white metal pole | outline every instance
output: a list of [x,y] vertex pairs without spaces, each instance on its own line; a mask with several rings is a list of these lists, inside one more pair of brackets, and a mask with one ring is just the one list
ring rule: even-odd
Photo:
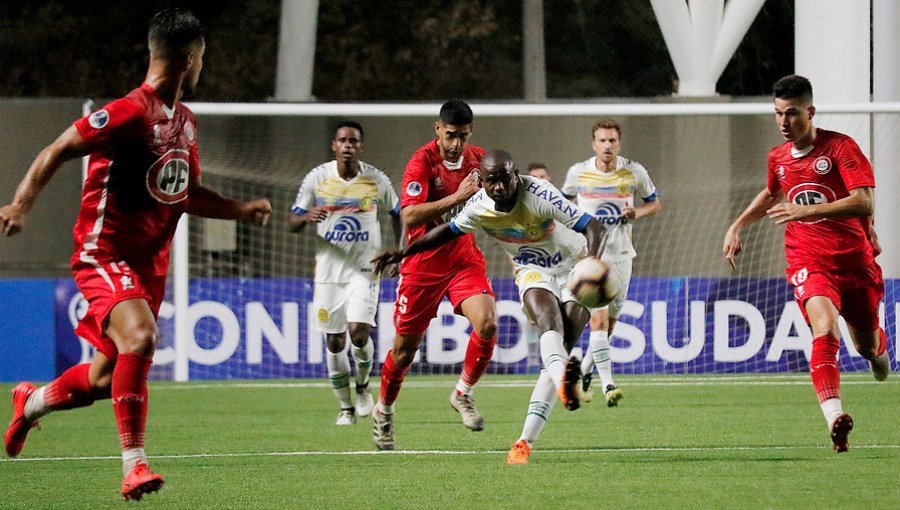
[[523,0],[523,41],[524,99],[528,102],[546,101],[546,81],[544,31],[544,15],[543,0]]
[[189,369],[188,346],[190,332],[188,322],[189,296],[188,292],[189,282],[189,236],[188,215],[184,214],[180,219],[175,233],[173,250],[174,260],[174,303],[175,307],[174,326],[174,348],[175,352],[174,369],[174,377],[175,381],[183,382],[189,380]]
[[312,101],[312,88],[317,24],[318,0],[282,0],[275,98],[280,101]]

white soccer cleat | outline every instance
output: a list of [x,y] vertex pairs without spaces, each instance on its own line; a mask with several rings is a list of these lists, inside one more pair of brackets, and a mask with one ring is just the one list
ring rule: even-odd
[[369,390],[368,384],[361,386],[357,386],[356,390],[357,394],[356,407],[357,414],[361,417],[365,417],[371,414],[375,405],[374,399]]
[[384,414],[376,409],[372,414],[374,428],[373,431],[373,440],[378,450],[394,450],[396,446],[396,442],[394,437],[393,418],[393,413],[388,414]]
[[451,394],[450,399],[450,406],[455,410],[460,413],[463,422],[466,427],[474,431],[479,431],[483,430],[485,426],[485,422],[482,416],[475,407],[473,398],[469,395],[460,393],[454,389]]
[[611,384],[606,387],[604,393],[606,401],[608,407],[616,407],[621,399],[624,398],[624,392],[614,384]]
[[357,418],[354,409],[350,408],[351,409],[342,409],[338,415],[336,420],[335,425],[340,426],[353,425],[357,422]]

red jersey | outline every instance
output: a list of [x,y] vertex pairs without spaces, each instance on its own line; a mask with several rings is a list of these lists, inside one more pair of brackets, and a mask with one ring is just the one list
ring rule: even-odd
[[200,176],[196,142],[195,118],[188,108],[178,102],[170,110],[152,88],[145,83],[124,97],[73,123],[92,152],[79,215],[74,230],[76,250],[71,263],[95,261],[97,254],[125,260],[136,272],[149,271],[156,275],[165,275],[168,269],[169,249],[179,218],[185,210],[190,182]]
[[[457,169],[451,169],[446,166],[437,146],[437,139],[418,149],[408,162],[403,179],[401,198],[401,208],[411,205],[437,201],[456,192],[462,180],[478,169],[482,158],[486,151],[478,146],[466,145],[460,160],[461,166]],[[485,262],[483,254],[475,247],[473,235],[470,233],[434,250],[421,253],[405,258],[401,266],[401,274],[405,280],[425,284],[445,278],[454,268],[458,268],[465,264],[479,264],[484,268]],[[437,220],[415,227],[407,228],[407,242],[411,243],[433,228],[452,219],[458,211],[450,210]]]
[[[792,152],[792,144],[788,142],[771,150],[768,156],[768,191],[773,194],[783,190],[789,202],[804,205],[832,202],[847,197],[852,188],[875,186],[873,171],[869,162],[851,137],[835,132],[818,129],[814,144],[808,153],[796,156]],[[806,220],[787,222],[785,232],[786,257],[790,266],[798,268],[810,265],[824,270],[845,269],[850,267],[874,264],[874,251],[868,236],[868,217],[862,218],[810,218]]]

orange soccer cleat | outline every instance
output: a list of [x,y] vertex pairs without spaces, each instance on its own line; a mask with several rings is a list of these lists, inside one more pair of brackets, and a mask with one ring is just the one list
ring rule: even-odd
[[13,400],[13,417],[7,430],[5,436],[5,447],[7,455],[11,457],[15,457],[22,451],[26,437],[30,429],[38,425],[37,420],[33,421],[27,420],[24,415],[24,408],[29,396],[33,394],[36,390],[35,386],[27,382],[21,382],[12,390]]
[[558,390],[558,395],[568,410],[572,411],[577,410],[580,406],[578,391],[581,378],[581,370],[580,361],[573,356],[567,362],[563,381]]
[[152,473],[146,463],[139,461],[134,468],[122,482],[122,493],[125,500],[141,500],[144,494],[155,492],[161,489],[164,483],[162,475]]
[[523,439],[514,444],[508,454],[507,463],[510,464],[528,464],[528,457],[529,457],[531,448],[528,446],[527,442]]

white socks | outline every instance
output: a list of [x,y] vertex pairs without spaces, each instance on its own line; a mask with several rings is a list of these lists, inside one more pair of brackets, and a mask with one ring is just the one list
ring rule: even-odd
[[540,348],[543,365],[557,389],[563,382],[568,354],[565,349],[563,336],[559,333],[555,331],[548,331],[540,336]]
[[842,401],[838,398],[832,398],[820,404],[822,410],[830,431],[833,424],[838,417],[844,413],[842,409]]
[[345,347],[340,353],[334,353],[326,349],[326,362],[328,374],[335,395],[339,400],[342,409],[349,409],[354,407],[351,399],[350,388],[350,376],[351,368],[349,359],[347,346],[350,342],[345,342]]
[[32,422],[51,412],[51,410],[46,405],[44,397],[47,386],[40,387],[28,398],[24,407],[24,415],[26,419]]
[[[608,338],[608,333],[605,331],[591,331],[590,336],[589,348],[592,360],[597,369],[601,382],[601,389],[605,390],[608,385],[615,384],[612,376],[612,372],[610,352],[610,344]],[[583,374],[588,372],[583,370]],[[584,361],[582,366],[584,367]]]
[[374,343],[371,337],[369,337],[365,346],[361,348],[354,345],[347,339],[352,348],[352,353],[356,368],[356,385],[361,386],[368,384],[373,362],[374,354]]
[[520,439],[526,441],[530,447],[536,441],[549,418],[557,397],[557,387],[553,382],[549,374],[546,370],[542,370],[539,378],[532,393],[527,414]]
[[122,454],[123,460],[123,476],[127,477],[137,464],[139,462],[147,463],[147,457],[144,448],[132,448],[134,449],[123,450]]

